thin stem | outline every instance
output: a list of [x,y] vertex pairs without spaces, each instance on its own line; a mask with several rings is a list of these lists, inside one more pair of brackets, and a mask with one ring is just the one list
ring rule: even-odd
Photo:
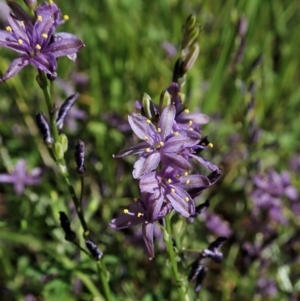
[[108,275],[105,265],[103,261],[98,260],[97,263],[97,270],[103,286],[104,291],[104,295],[105,295],[107,301],[109,301],[113,300],[111,294],[108,282],[109,282]]
[[179,295],[181,301],[189,301],[189,297],[187,293],[185,292],[182,279],[181,279],[177,264],[176,256],[173,245],[171,227],[171,216],[170,214],[165,217],[166,225],[166,227],[164,231],[164,238],[166,243],[167,249],[171,263],[172,268],[175,278]]

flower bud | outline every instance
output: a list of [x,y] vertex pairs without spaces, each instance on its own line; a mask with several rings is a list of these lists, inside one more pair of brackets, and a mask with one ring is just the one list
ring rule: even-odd
[[37,6],[37,1],[35,0],[24,0],[25,5],[32,10],[35,10]]
[[77,166],[77,171],[80,175],[84,174],[85,170],[85,164],[84,166],[85,156],[85,145],[83,141],[79,140],[76,146],[75,151],[75,158]]
[[46,118],[43,114],[44,113],[40,112],[36,114],[36,122],[38,127],[40,131],[43,136],[43,137],[45,144],[50,145],[53,143],[53,139],[51,135],[49,124]]
[[88,239],[85,241],[86,245],[87,249],[88,249],[92,256],[95,260],[100,260],[102,258],[103,254],[98,248],[96,244],[89,239]]

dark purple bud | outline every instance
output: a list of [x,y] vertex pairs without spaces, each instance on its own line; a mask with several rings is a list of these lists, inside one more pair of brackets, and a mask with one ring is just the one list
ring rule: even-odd
[[65,101],[61,106],[59,110],[57,119],[56,120],[57,126],[60,131],[63,127],[64,122],[65,118],[79,96],[79,93],[75,93],[67,98]]
[[37,0],[24,0],[25,5],[29,8],[33,10],[35,10],[37,6]]
[[84,174],[85,170],[85,164],[84,166],[85,156],[85,145],[83,141],[79,140],[76,146],[75,151],[75,158],[77,166],[77,171],[80,175]]
[[96,244],[89,239],[88,239],[85,241],[86,245],[87,249],[88,249],[92,256],[95,260],[100,260],[102,258],[103,254],[98,248]]
[[174,66],[173,73],[173,75],[172,82],[176,82],[177,83],[179,79],[183,77],[185,74],[184,66],[184,62],[180,57],[176,62]]
[[69,241],[73,241],[77,238],[76,237],[75,233],[71,230],[70,226],[70,222],[67,216],[64,212],[59,212],[60,216],[60,224],[65,233],[65,240]]
[[220,263],[221,263],[223,259],[223,255],[219,250],[219,249],[224,243],[227,239],[226,237],[218,237],[216,240],[209,245],[208,249],[205,249],[202,253],[203,258],[210,258],[214,260],[215,262]]
[[207,272],[207,268],[203,267],[202,267],[198,275],[197,276],[196,280],[195,289],[194,288],[195,293],[199,293],[201,289],[202,285],[202,283],[205,277]]
[[53,143],[53,139],[51,135],[49,124],[46,118],[43,114],[44,113],[40,112],[36,114],[36,122],[38,127],[40,131],[43,136],[45,144],[50,145]]
[[207,209],[209,206],[210,205],[209,200],[206,200],[205,202],[197,206],[196,206],[195,210],[195,214],[191,216],[188,220],[190,223],[193,223],[195,218]]
[[196,260],[192,263],[190,273],[188,277],[188,281],[193,282],[196,278],[203,267],[202,267],[201,263],[201,259],[197,258],[199,259]]

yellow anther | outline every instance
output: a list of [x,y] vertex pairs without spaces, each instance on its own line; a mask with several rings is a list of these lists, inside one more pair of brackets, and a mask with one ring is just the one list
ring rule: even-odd
[[24,21],[19,21],[20,24],[23,28],[25,25]]
[[188,123],[189,125],[190,127],[193,123],[192,119],[191,121],[190,119]]
[[66,22],[67,21],[69,20],[69,16],[68,15],[64,15],[63,18]]
[[158,134],[159,133],[161,132],[161,128],[158,127],[157,130]]
[[178,136],[179,134],[180,133],[176,131],[173,133],[174,136]]
[[38,44],[37,43],[35,47],[37,50],[41,50],[41,46]]
[[160,141],[159,145],[162,146],[164,146],[164,142]]
[[171,190],[171,193],[175,193],[175,189],[173,187]]
[[11,32],[12,32],[12,28],[9,26],[7,26],[6,29],[6,31]]
[[189,109],[185,109],[184,112],[184,113],[188,114],[190,112]]
[[21,45],[23,44],[23,40],[22,39],[18,39],[18,44]]
[[166,181],[170,184],[173,182],[171,181],[173,180],[169,179]]
[[146,148],[145,151],[148,153],[151,151],[150,148]]
[[147,124],[151,124],[151,120],[147,119],[146,122]]
[[43,20],[42,16],[40,15],[37,16],[37,21],[42,22]]
[[144,136],[144,140],[147,141],[149,140],[148,136]]
[[127,213],[128,215],[129,211],[128,209],[124,209],[123,211],[126,215]]
[[137,216],[139,218],[145,214],[142,213],[138,213]]
[[53,0],[50,0],[48,1],[50,5],[53,4]]
[[214,144],[210,143],[207,145],[211,148],[214,146],[212,145]]
[[184,182],[188,185],[190,182],[189,178],[188,180],[187,180]]
[[133,201],[136,202],[138,201],[138,198],[134,198]]
[[48,38],[48,34],[44,33],[42,35],[43,38],[47,39]]
[[189,200],[189,198],[187,197],[185,197],[185,201],[188,202]]
[[187,176],[189,174],[186,170],[184,173],[184,176]]

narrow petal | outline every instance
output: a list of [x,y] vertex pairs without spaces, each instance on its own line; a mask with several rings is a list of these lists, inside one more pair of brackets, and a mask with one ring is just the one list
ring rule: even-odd
[[144,223],[142,228],[143,232],[143,236],[144,240],[148,253],[150,257],[148,258],[151,260],[153,259],[155,255],[154,250],[153,235],[153,231],[154,227],[153,223]]
[[138,144],[123,151],[118,154],[113,156],[115,158],[121,158],[129,155],[138,154],[144,152],[147,147],[149,147],[148,143],[144,142]]
[[149,122],[147,118],[139,114],[134,113],[128,116],[128,121],[134,133],[142,140],[148,139],[147,140],[147,142],[152,146],[155,142],[153,138],[157,136],[158,135],[156,131],[156,129],[153,124]]
[[10,49],[22,54],[26,54],[26,51],[24,50],[24,46],[20,45],[14,38],[12,33],[6,31],[0,30],[0,46]]
[[186,171],[191,169],[191,165],[183,156],[173,153],[165,153],[162,155],[162,159],[161,159],[164,164],[168,166],[168,165],[174,168],[175,169],[179,169],[184,170]]
[[132,175],[133,173],[133,178],[138,179],[144,175],[144,174],[148,173],[157,168],[160,162],[160,160],[161,156],[159,152],[154,152],[147,156],[147,157],[143,155],[138,158],[134,165],[134,169]]
[[152,172],[145,174],[140,180],[139,185],[142,193],[143,192],[154,193],[159,190],[160,190],[160,188],[162,180],[161,176],[156,172]]
[[211,185],[211,183],[207,176],[195,174],[193,175],[183,176],[179,178],[181,185],[181,187],[184,189],[201,188],[205,188]]
[[196,145],[200,142],[200,139],[187,137],[182,135],[177,135],[179,136],[174,136],[168,139],[165,143],[163,147],[164,152],[174,153],[187,148],[192,147]]
[[167,198],[170,202],[175,210],[185,217],[190,217],[190,216],[195,214],[195,206],[194,201],[186,191],[177,187],[174,187],[174,191],[167,194],[166,196]]
[[163,141],[167,136],[171,134],[174,121],[176,112],[175,106],[173,105],[169,105],[164,108],[160,117],[158,125],[161,130],[160,135],[162,138]]
[[0,82],[3,82],[17,74],[22,68],[29,64],[29,60],[25,58],[21,57],[12,61],[12,62],[5,74],[4,74],[0,80]]
[[208,169],[212,171],[217,171],[220,169],[217,166],[210,162],[198,156],[194,155],[191,154],[190,156],[195,159],[201,164],[207,168]]
[[50,53],[46,53],[48,54],[41,54],[32,58],[30,61],[33,65],[47,74],[56,75],[57,63],[57,61],[55,57]]
[[176,121],[179,122],[186,122],[193,121],[193,123],[200,124],[206,124],[210,121],[210,117],[208,115],[201,113],[198,112],[194,113],[184,113],[184,112],[182,113],[176,117]]
[[53,56],[57,58],[62,56],[66,56],[77,52],[83,47],[85,46],[83,42],[74,35],[67,33],[57,33],[59,34],[55,34],[55,42],[51,43],[45,50],[45,52],[50,53],[52,53]]

